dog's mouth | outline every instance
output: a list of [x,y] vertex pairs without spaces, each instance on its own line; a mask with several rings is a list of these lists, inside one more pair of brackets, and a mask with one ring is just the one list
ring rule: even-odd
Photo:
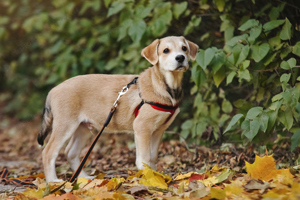
[[183,65],[178,65],[178,67],[174,70],[181,71],[186,71],[188,67]]

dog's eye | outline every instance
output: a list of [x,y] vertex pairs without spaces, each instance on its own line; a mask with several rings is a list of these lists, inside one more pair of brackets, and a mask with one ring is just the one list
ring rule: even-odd
[[183,51],[187,51],[187,47],[183,46],[182,49]]
[[169,54],[169,49],[167,48],[165,49],[164,49],[163,53],[167,54],[168,52]]

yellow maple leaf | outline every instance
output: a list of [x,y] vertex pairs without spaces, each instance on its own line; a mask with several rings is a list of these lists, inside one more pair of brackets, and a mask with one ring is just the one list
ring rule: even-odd
[[107,186],[107,190],[110,191],[118,189],[122,182],[126,181],[125,180],[124,178],[113,178],[105,185]]
[[241,196],[241,195],[243,191],[242,187],[232,186],[228,184],[225,188],[224,191],[227,197]]
[[218,199],[225,199],[226,197],[225,191],[221,189],[212,187],[210,190],[211,194],[211,198]]
[[140,180],[139,183],[148,186],[152,186],[164,189],[167,189],[168,187],[167,183],[169,183],[172,179],[170,176],[159,173],[155,171],[149,166],[145,164],[144,165],[145,167],[143,171],[143,175],[142,178],[146,180]]
[[39,199],[43,198],[43,196],[44,190],[42,189],[35,190],[37,189],[26,188],[28,189],[22,192],[25,196],[30,197],[36,198]]
[[277,177],[277,175],[279,175],[283,173],[285,174],[288,173],[292,176],[290,173],[285,170],[280,170],[276,169],[276,167],[274,159],[272,156],[273,155],[268,156],[260,157],[257,155],[256,154],[255,161],[253,164],[251,164],[246,161],[245,162],[247,170],[246,170],[249,176],[253,178],[262,180],[267,181],[268,181]]
[[202,180],[198,180],[201,182],[207,187],[211,187],[211,186],[216,184],[220,182],[218,181],[217,177],[213,176],[214,177],[209,177],[209,178]]
[[196,172],[190,172],[186,174],[181,174],[177,176],[176,177],[174,180],[175,181],[177,181],[185,179],[191,177],[191,175],[192,175]]

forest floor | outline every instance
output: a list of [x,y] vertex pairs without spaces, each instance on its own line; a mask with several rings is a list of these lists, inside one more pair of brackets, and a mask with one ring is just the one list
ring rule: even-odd
[[[210,148],[202,146],[188,145],[184,142],[180,142],[178,135],[173,134],[169,137],[174,139],[162,142],[159,148],[159,153],[157,167],[157,171],[168,175],[174,177],[179,174],[185,174],[189,172],[194,172],[200,174],[211,170],[213,166],[226,167],[236,172],[245,173],[245,161],[253,163],[258,152],[252,147],[236,147],[232,145]],[[32,120],[21,122],[1,115],[0,120],[0,171],[6,167],[10,173],[8,177],[24,177],[29,179],[39,174],[43,173],[42,160],[42,152],[43,148],[38,145],[37,140],[37,135],[40,127],[41,119],[39,115]],[[137,171],[135,164],[135,149],[134,138],[132,134],[108,134],[106,133],[101,136],[88,161],[86,167],[87,172],[91,173],[100,172],[105,174],[104,179],[110,179],[114,177],[121,177],[126,178],[131,175],[133,171]],[[274,148],[268,151],[268,155],[272,154],[277,165],[289,167],[295,165],[296,154],[290,152],[289,145],[284,145],[278,146],[274,145]],[[66,179],[72,176],[72,172],[62,149],[56,162],[56,170],[59,178]],[[8,184],[3,182],[0,186],[0,196],[11,198],[27,188]],[[86,152],[89,145],[87,143],[87,147],[82,151],[81,156]],[[91,132],[90,143],[94,137]]]

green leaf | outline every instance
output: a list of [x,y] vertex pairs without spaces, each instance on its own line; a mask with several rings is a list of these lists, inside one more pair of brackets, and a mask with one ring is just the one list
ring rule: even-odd
[[250,64],[250,60],[244,60],[242,64],[242,69],[245,70],[249,67]]
[[245,42],[248,37],[248,34],[242,34],[244,35],[237,36],[230,39],[226,44],[230,46],[234,46],[238,43],[242,43],[244,40]]
[[231,105],[230,101],[229,101],[225,99],[224,99],[222,103],[222,108],[223,112],[227,113],[231,113],[233,109],[232,105]]
[[282,61],[280,65],[281,68],[286,70],[290,70],[291,69],[287,61]]
[[[203,132],[205,132],[207,128],[208,123],[206,122],[199,122],[201,123],[197,123],[196,128],[196,132],[197,136],[201,136]],[[196,136],[195,134],[194,136]]]
[[292,48],[292,53],[300,57],[300,42],[297,42]]
[[287,61],[291,69],[295,67],[296,65],[296,59],[295,58],[291,58]]
[[251,51],[253,59],[256,61],[254,62],[258,62],[260,61],[266,56],[270,49],[270,47],[268,43],[262,43],[264,44],[259,45],[261,46],[253,45],[251,48],[252,51]]
[[212,70],[214,74],[223,66],[226,61],[226,56],[224,52],[223,51],[219,53],[216,53],[213,59],[210,64],[212,68]]
[[210,64],[210,63],[214,57],[215,52],[214,51],[212,48],[209,48],[205,50],[205,51],[201,49],[199,51],[196,58],[197,63],[200,65],[203,70],[205,70],[208,64]]
[[238,30],[245,31],[246,31],[246,30],[259,25],[259,21],[255,19],[250,19],[247,21],[242,25],[238,28]]
[[254,26],[256,27],[251,28],[250,33],[250,37],[249,35],[248,41],[252,44],[255,40],[255,39],[259,37],[262,31],[262,26],[260,23],[259,26]]
[[262,107],[254,107],[252,108],[247,112],[246,119],[250,119],[252,120],[262,113],[263,109]]
[[152,8],[150,7],[145,7],[141,5],[138,5],[135,9],[135,13],[136,17],[143,19],[144,18],[148,16],[151,12]]
[[226,82],[227,85],[231,83],[236,74],[236,73],[237,72],[233,71],[229,73],[227,77]]
[[283,40],[289,40],[291,37],[291,29],[292,25],[288,19],[286,17],[285,23],[280,33],[280,38]]
[[261,113],[263,114],[259,117],[260,127],[260,129],[261,131],[266,132],[266,131],[268,127],[269,116],[265,113]]
[[143,35],[146,30],[146,23],[141,19],[139,20],[135,20],[131,25],[128,31],[128,33],[131,38],[134,42],[139,42],[141,39]]
[[284,111],[280,111],[278,115],[279,120],[285,127],[285,128],[289,130],[292,127],[294,119],[293,118],[292,111],[290,107],[286,107],[288,108]]
[[225,0],[215,0],[215,3],[219,11],[219,12],[223,12],[225,5]]
[[205,50],[204,57],[204,68],[209,65],[214,57],[215,53],[215,51],[211,48],[209,48]]
[[194,67],[193,65],[192,72],[192,79],[195,83],[198,88],[206,82],[206,75],[204,71],[203,72],[202,68],[198,69],[198,67],[196,64]]
[[276,95],[272,98],[272,102],[274,102],[282,99],[283,97],[283,93],[280,93]]
[[238,65],[246,59],[249,53],[250,49],[250,48],[247,44],[245,47],[244,45],[239,55],[239,57],[236,63],[236,65]]
[[287,70],[289,70],[295,67],[296,65],[296,59],[295,58],[291,58],[287,61],[282,61],[280,65],[281,68]]
[[242,79],[244,79],[248,81],[248,83],[251,79],[251,76],[249,70],[245,69],[247,70],[245,70],[242,69],[238,71],[238,78],[239,76],[240,80],[239,79],[240,83]]
[[251,142],[253,139],[257,134],[259,130],[260,126],[259,120],[256,117],[254,120],[250,121],[249,119],[245,119],[241,126],[241,128],[245,131],[243,131],[242,135],[246,136]]
[[117,1],[114,1],[110,7],[108,11],[107,17],[111,17],[109,16],[116,14],[122,10],[125,6],[125,3]]
[[286,21],[284,20],[272,20],[268,22],[263,25],[263,28],[265,32],[269,31],[275,28],[276,28],[281,25]]
[[186,35],[192,32],[194,28],[194,27],[198,27],[202,20],[202,18],[200,17],[196,17],[194,14],[191,19],[185,29],[184,34],[185,35]]
[[[190,132],[189,130],[183,130],[180,132],[180,136],[184,139],[186,139],[188,136]],[[181,141],[181,138],[180,139]]]
[[50,195],[50,190],[51,192],[50,187],[48,183],[46,183],[46,188],[44,192],[43,193],[43,198],[49,195]]
[[122,40],[123,38],[127,36],[127,31],[130,26],[132,23],[132,19],[127,19],[125,20],[121,23],[121,24],[119,28],[119,29],[118,33],[119,31],[118,41]]
[[294,133],[292,137],[291,138],[291,151],[294,151],[296,148],[297,147],[299,146],[300,136],[300,129],[298,128],[297,127],[296,131],[292,132]]
[[280,78],[280,82],[288,82],[290,80],[291,74],[292,73],[287,74],[285,73],[283,74],[282,74]]
[[187,120],[181,125],[181,129],[186,130],[188,130],[192,128],[193,126],[193,121],[191,120]]
[[276,20],[279,16],[280,12],[278,7],[273,7],[270,12],[269,14],[269,18],[272,20]]
[[175,19],[179,19],[180,15],[187,9],[188,4],[185,0],[184,2],[178,3],[176,3],[173,7],[173,14],[175,18]]
[[213,73],[213,79],[215,83],[215,84],[217,88],[224,79],[225,79],[226,75],[225,67],[221,67],[214,75]]

